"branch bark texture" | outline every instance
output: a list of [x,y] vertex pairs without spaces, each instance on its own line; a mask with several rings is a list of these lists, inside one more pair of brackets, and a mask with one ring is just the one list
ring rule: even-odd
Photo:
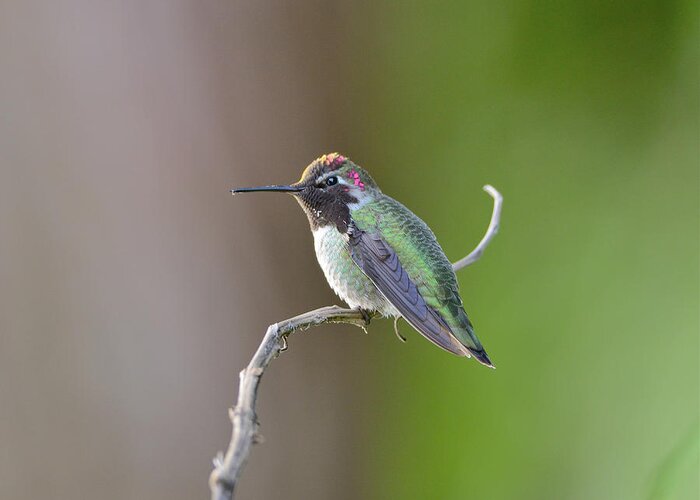
[[[240,372],[238,400],[236,406],[228,411],[233,427],[232,436],[226,453],[218,455],[214,460],[214,467],[209,480],[212,500],[233,500],[235,488],[254,444],[260,440],[259,427],[255,411],[258,389],[261,377],[271,361],[287,348],[287,338],[293,332],[328,323],[342,323],[355,325],[364,329],[369,323],[369,318],[365,318],[359,310],[328,306],[304,313],[269,326],[263,339],[247,367]],[[475,249],[468,255],[453,264],[453,270],[458,271],[474,263],[483,255],[484,251],[498,231],[500,222],[502,199],[501,194],[489,184],[483,188],[494,200],[492,216],[486,233]]]

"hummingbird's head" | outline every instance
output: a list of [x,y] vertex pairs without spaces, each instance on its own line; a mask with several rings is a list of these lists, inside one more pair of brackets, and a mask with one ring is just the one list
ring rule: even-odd
[[305,168],[299,181],[290,185],[281,185],[234,189],[232,193],[259,191],[267,191],[286,192],[294,196],[307,214],[312,230],[333,224],[341,233],[347,232],[351,213],[376,197],[381,192],[369,174],[346,157],[335,152],[321,156]]

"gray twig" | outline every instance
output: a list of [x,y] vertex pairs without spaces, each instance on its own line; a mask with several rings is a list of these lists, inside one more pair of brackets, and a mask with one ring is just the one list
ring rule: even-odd
[[[250,453],[253,444],[260,440],[255,408],[259,383],[264,371],[272,360],[287,347],[287,337],[294,332],[327,323],[345,323],[365,328],[368,322],[360,311],[333,306],[327,306],[305,313],[269,326],[263,340],[246,368],[240,372],[239,394],[237,404],[228,412],[234,428],[226,455],[219,454],[214,460],[214,467],[209,480],[213,500],[229,500],[233,498],[235,487]],[[491,220],[485,235],[474,250],[467,256],[453,264],[453,269],[457,271],[476,262],[481,256],[499,229],[502,201],[501,194],[489,184],[483,188],[495,200]]]
[[490,223],[484,236],[475,249],[465,257],[453,264],[453,269],[456,272],[480,259],[487,246],[488,246],[499,230],[502,204],[503,198],[501,194],[491,185],[486,185],[482,188],[494,199],[494,204]]

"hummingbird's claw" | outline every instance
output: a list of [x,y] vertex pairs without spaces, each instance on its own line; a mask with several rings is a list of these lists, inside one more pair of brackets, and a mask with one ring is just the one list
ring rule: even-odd
[[406,338],[402,336],[398,328],[398,322],[401,317],[402,316],[396,316],[394,320],[394,330],[396,335],[400,341],[405,343],[406,342]]
[[360,313],[362,316],[366,326],[370,324],[372,318],[372,314],[369,311],[359,307],[357,309]]

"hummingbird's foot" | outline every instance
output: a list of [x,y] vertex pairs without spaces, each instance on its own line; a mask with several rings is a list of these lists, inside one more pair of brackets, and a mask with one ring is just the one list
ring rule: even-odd
[[357,309],[362,316],[366,326],[370,325],[371,319],[372,319],[372,315],[370,311],[359,307]]
[[401,317],[402,316],[396,316],[394,320],[394,330],[396,335],[400,341],[405,343],[406,342],[406,338],[402,336],[398,328],[398,322]]
[[279,350],[279,353],[285,352],[288,348],[288,346],[287,335],[282,335],[280,339],[282,344]]

